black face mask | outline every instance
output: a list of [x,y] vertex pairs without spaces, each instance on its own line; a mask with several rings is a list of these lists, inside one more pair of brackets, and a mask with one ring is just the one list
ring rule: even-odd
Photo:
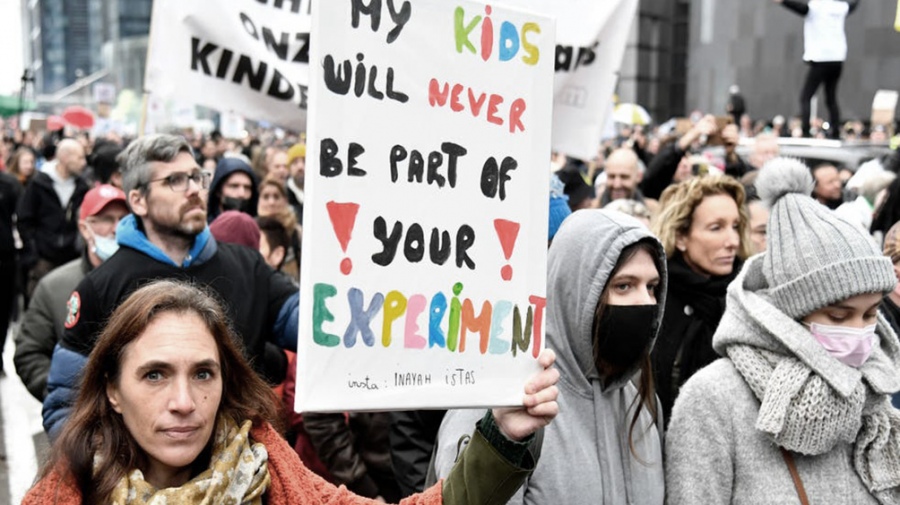
[[633,367],[645,351],[655,335],[657,329],[658,305],[605,305],[600,319],[597,323],[599,327],[595,333],[600,336],[600,342],[597,349],[598,358],[614,372],[621,372]]
[[230,197],[222,197],[221,203],[222,211],[236,210],[250,215],[250,199],[245,199]]

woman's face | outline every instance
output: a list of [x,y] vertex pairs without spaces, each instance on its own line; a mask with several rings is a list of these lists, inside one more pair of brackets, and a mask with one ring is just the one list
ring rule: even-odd
[[642,249],[638,249],[632,258],[622,265],[614,276],[608,282],[606,303],[610,305],[651,305],[657,303],[656,292],[660,282],[660,277],[653,259],[649,253]]
[[868,293],[849,298],[818,310],[804,317],[801,321],[806,324],[818,323],[824,325],[862,328],[876,323],[877,317],[877,311],[882,299],[881,293]]
[[142,468],[146,479],[157,487],[179,485],[190,478],[190,466],[207,445],[214,428],[223,388],[219,355],[215,341],[202,319],[194,313],[165,312],[157,316],[139,337],[125,348],[118,383],[107,385],[107,396],[113,409],[121,415],[128,431],[147,456],[147,468]]
[[687,234],[681,235],[676,239],[676,246],[682,253],[686,262],[694,272],[703,275],[722,276],[731,274],[735,257],[740,246],[740,214],[736,203],[731,196],[724,194],[706,196],[693,211],[691,225]]
[[33,174],[34,170],[34,156],[30,153],[25,153],[20,156],[18,163],[18,172],[24,177],[29,177]]
[[258,215],[263,216],[270,216],[275,215],[283,211],[286,205],[286,201],[278,189],[268,184],[262,187],[259,199],[258,210]]

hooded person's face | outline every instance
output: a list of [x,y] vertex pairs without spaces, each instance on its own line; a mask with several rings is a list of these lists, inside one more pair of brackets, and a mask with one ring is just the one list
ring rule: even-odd
[[636,364],[646,353],[655,336],[659,308],[657,298],[657,291],[660,285],[660,275],[652,256],[647,250],[640,248],[622,264],[608,281],[601,299],[605,300],[598,307],[594,322],[595,358],[597,369],[606,380],[614,380],[622,374],[633,369]]
[[234,172],[221,184],[221,206],[223,211],[232,210],[236,210],[250,214],[253,209],[250,209],[250,201],[253,189],[252,181],[249,175],[243,172]]

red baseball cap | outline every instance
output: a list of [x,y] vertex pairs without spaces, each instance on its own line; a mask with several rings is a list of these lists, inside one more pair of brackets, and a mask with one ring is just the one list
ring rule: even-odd
[[80,208],[79,218],[84,219],[98,214],[109,204],[113,202],[119,201],[127,206],[126,196],[122,190],[112,185],[100,185],[90,190],[86,193]]

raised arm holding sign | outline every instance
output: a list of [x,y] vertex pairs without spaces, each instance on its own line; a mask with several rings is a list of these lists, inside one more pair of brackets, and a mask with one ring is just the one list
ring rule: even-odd
[[473,2],[365,2],[351,0],[317,4],[311,28],[316,35],[310,70],[309,151],[305,210],[297,410],[326,411],[522,405],[522,383],[540,367],[537,359],[543,346],[545,297],[548,173],[553,75],[554,27],[551,19]]

